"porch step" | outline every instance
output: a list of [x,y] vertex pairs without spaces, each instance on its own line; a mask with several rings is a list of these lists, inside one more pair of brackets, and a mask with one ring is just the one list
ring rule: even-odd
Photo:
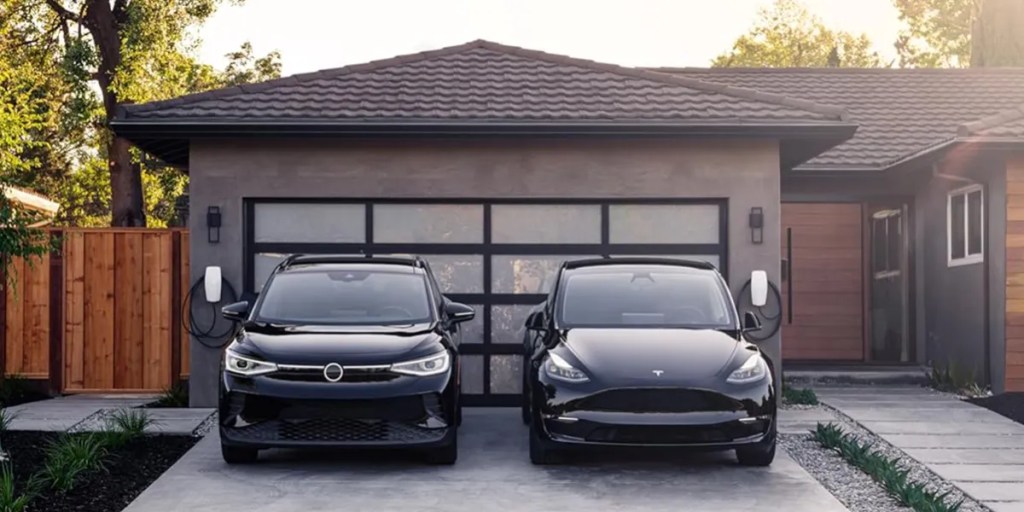
[[783,368],[784,380],[789,383],[798,384],[836,384],[903,385],[926,385],[928,381],[928,369],[921,366],[827,366],[823,365],[818,367],[802,366],[794,368]]

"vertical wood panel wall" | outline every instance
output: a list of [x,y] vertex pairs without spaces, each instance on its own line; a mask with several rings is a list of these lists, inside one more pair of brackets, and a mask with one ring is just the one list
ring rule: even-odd
[[1007,167],[1007,198],[1006,251],[1006,346],[1005,391],[1024,391],[1024,154],[1008,160]]
[[[16,275],[16,285],[5,290],[3,368],[5,374],[15,374],[34,379],[51,379],[51,385],[60,387],[59,391],[159,391],[171,386],[180,375],[188,376],[188,336],[180,322],[180,299],[188,291],[188,235],[183,230],[128,229],[59,229],[63,242],[59,257],[44,256],[30,265],[17,259],[9,267]],[[51,366],[60,369],[51,376]]]

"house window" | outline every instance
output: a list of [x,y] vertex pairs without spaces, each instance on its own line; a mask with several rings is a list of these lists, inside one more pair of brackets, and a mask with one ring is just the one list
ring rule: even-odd
[[974,185],[949,192],[947,200],[947,224],[948,262],[949,266],[955,266],[983,262],[984,221],[983,190],[980,185]]

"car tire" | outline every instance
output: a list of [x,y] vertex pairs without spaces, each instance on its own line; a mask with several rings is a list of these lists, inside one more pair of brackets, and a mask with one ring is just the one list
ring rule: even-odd
[[451,465],[455,464],[458,455],[457,442],[457,432],[454,432],[450,442],[442,446],[428,450],[425,454],[427,463],[434,465]]
[[756,467],[763,467],[771,465],[774,459],[776,450],[777,437],[774,425],[769,435],[770,438],[752,445],[739,448],[736,449],[736,456],[740,465]]
[[538,430],[538,422],[532,422],[530,428],[530,441],[529,450],[531,463],[535,465],[551,465],[558,464],[564,461],[563,453],[559,450],[551,446],[549,441],[543,439],[542,435]]
[[226,445],[222,443],[221,448],[222,456],[224,461],[229,464],[248,464],[256,462],[258,459],[258,449]]

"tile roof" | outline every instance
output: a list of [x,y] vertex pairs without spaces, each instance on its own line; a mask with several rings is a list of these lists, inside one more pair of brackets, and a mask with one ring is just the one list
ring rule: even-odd
[[999,138],[1017,138],[1024,139],[1024,103],[1019,106],[973,122],[962,124],[958,133],[962,136],[979,136]]
[[[723,84],[756,89],[846,107],[851,121],[860,126],[852,138],[802,165],[801,169],[821,168],[834,169],[879,169],[954,139],[962,125],[1001,113],[1014,105],[1024,104],[1024,68],[999,68],[960,70],[850,69],[659,68],[663,72]],[[1024,120],[984,134],[1024,134]]]
[[637,122],[728,125],[737,124],[804,124],[843,121],[843,108],[747,89],[704,82],[692,78],[599,63],[476,40],[463,45],[361,64],[191,95],[165,101],[126,106],[119,117],[120,122],[138,120],[178,122],[237,121],[256,123],[319,122],[488,121]]

